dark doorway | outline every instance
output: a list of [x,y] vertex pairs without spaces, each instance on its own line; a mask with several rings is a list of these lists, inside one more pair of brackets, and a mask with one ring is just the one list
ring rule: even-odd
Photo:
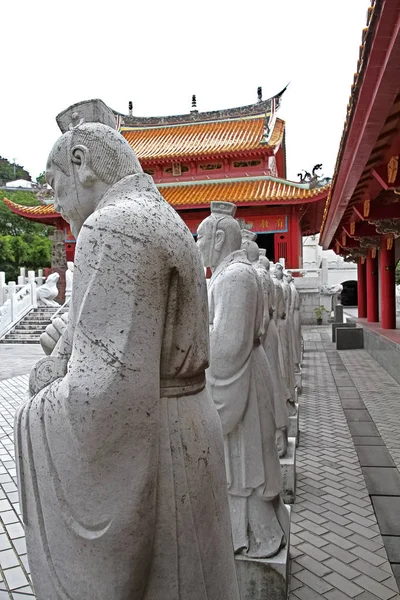
[[357,281],[347,281],[343,283],[343,290],[341,294],[341,299],[343,306],[358,306],[358,298]]
[[275,263],[274,242],[274,234],[259,233],[256,242],[260,248],[266,249],[266,255],[269,260]]

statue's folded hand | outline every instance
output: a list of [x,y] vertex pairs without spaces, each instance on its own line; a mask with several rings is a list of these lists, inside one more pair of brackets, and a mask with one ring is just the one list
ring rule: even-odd
[[40,337],[40,342],[45,353],[49,355],[53,352],[54,348],[66,329],[68,322],[68,313],[64,313],[61,317],[56,317],[46,328],[44,333]]

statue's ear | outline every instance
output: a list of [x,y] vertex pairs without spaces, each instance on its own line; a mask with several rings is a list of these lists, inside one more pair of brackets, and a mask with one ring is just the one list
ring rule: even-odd
[[71,159],[74,164],[78,165],[77,175],[80,182],[84,187],[90,187],[94,185],[98,178],[96,176],[91,167],[90,150],[85,146],[81,145],[77,145],[72,148],[71,155]]
[[215,241],[215,248],[216,250],[220,250],[225,240],[225,232],[221,230],[217,230],[216,232]]

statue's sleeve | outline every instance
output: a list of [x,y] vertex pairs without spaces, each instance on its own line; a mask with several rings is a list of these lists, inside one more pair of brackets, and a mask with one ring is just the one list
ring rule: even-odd
[[78,238],[78,258],[74,281],[72,337],[72,350],[67,373],[60,383],[57,394],[64,406],[77,439],[92,456],[129,430],[131,435],[140,437],[157,425],[158,413],[160,360],[162,337],[164,292],[159,288],[162,275],[157,249],[151,242],[146,242],[145,226],[127,234],[121,217],[113,206],[93,214],[85,223]]
[[220,415],[223,431],[225,435],[232,431],[242,419],[247,405],[251,372],[251,356],[253,348],[256,323],[258,292],[256,273],[240,266],[232,265],[223,272],[215,283],[213,293],[214,316],[210,334],[211,365],[209,370],[211,383],[210,390]]

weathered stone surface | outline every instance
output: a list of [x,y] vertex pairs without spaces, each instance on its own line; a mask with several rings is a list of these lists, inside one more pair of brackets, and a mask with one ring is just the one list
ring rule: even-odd
[[285,457],[281,458],[280,459],[281,468],[283,484],[282,497],[285,504],[292,504],[295,502],[296,494],[296,439],[292,437],[288,439],[288,449]]
[[35,593],[40,600],[82,599],[111,600],[162,600],[175,597],[178,589],[182,600],[238,599],[226,487],[222,431],[218,414],[205,386],[205,372],[208,362],[208,316],[205,280],[201,260],[189,229],[159,193],[151,177],[144,174],[132,149],[118,132],[100,123],[86,123],[75,105],[70,116],[72,125],[54,146],[47,164],[47,178],[55,192],[55,205],[69,222],[77,238],[72,303],[67,326],[49,357],[31,374],[31,387],[43,388],[17,411],[15,433],[21,508]]
[[[237,555],[235,561],[241,600],[287,600],[290,572],[289,543],[291,531],[287,530],[287,534],[288,544],[277,555],[269,559],[252,559]],[[290,508],[287,506],[289,517],[290,519]]]
[[274,416],[272,388],[267,377],[271,369],[260,339],[263,333],[264,301],[260,279],[241,246],[242,242],[241,229],[234,217],[236,208],[233,204],[224,202],[212,202],[211,215],[199,225],[197,242],[205,267],[211,267],[212,275],[208,288],[210,335],[210,366],[207,372],[207,386],[218,409],[224,435],[228,490],[231,513],[233,542],[235,553],[250,558],[264,558],[276,555],[286,544],[287,512],[281,500],[282,480],[275,438],[276,430],[280,428]]
[[296,412],[294,416],[289,417],[289,421],[288,436],[296,439],[296,446],[300,445],[299,444],[300,433],[299,426],[299,412],[300,408],[298,403],[296,403]]

